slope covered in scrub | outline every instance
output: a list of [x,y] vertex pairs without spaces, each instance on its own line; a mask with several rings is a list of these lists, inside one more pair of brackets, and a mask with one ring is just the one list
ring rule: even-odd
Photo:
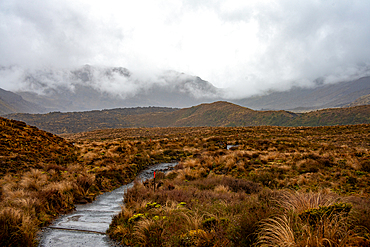
[[71,143],[62,138],[19,121],[7,119],[0,117],[0,177],[1,177],[10,172],[15,173],[29,170],[31,168],[41,168],[43,163],[63,164],[75,159],[75,149]]

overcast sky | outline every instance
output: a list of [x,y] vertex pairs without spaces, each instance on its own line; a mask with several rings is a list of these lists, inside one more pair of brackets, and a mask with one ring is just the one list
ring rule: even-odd
[[283,90],[293,85],[311,85],[316,78],[325,77],[327,83],[343,80],[369,74],[370,56],[370,0],[304,0],[300,1],[290,0],[260,1],[244,0],[237,1],[231,0],[182,0],[115,0],[0,0],[0,66],[16,65],[26,68],[41,68],[45,67],[66,68],[88,64],[98,66],[120,66],[125,67],[137,74],[146,76],[161,70],[174,70],[201,77],[218,87],[231,88],[231,93],[236,96],[245,96],[271,88]]

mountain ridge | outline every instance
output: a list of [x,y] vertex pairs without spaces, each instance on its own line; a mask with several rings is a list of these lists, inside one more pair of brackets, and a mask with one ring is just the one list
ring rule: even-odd
[[330,84],[325,83],[325,79],[316,80],[313,88],[294,87],[287,91],[282,92],[272,91],[268,93],[240,99],[231,99],[226,96],[226,89],[218,88],[199,77],[169,70],[150,75],[135,73],[123,67],[101,67],[86,65],[85,66],[68,69],[47,69],[30,71],[14,68],[1,67],[0,72],[5,75],[8,70],[19,75],[18,79],[13,82],[22,85],[14,93],[19,94],[25,100],[44,107],[38,111],[32,110],[22,110],[22,112],[39,113],[58,111],[66,112],[75,111],[85,111],[117,108],[154,106],[183,108],[218,101],[227,101],[256,110],[285,110],[299,112],[328,108],[345,107],[364,95],[370,94],[370,77],[366,77]]
[[200,77],[188,75],[174,71],[165,71],[151,78],[141,78],[125,68],[119,67],[97,67],[86,65],[80,68],[72,70],[52,70],[40,71],[26,74],[23,84],[23,89],[16,92],[27,100],[44,106],[50,111],[82,111],[108,109],[124,107],[148,106],[187,107],[204,102],[210,102],[220,97],[221,91],[210,83],[201,79]]
[[31,102],[24,100],[21,96],[14,93],[0,88],[0,115],[8,114],[13,113],[33,113],[44,112],[45,108]]
[[348,108],[336,108],[313,111],[306,113],[296,113],[282,110],[278,111],[257,111],[228,102],[219,101],[213,103],[200,105],[181,109],[176,108],[154,107],[121,108],[117,109],[95,111],[63,113],[59,112],[54,112],[46,114],[14,114],[6,115],[5,117],[26,122],[27,124],[36,126],[41,129],[56,134],[76,133],[100,129],[115,128],[165,127],[193,127],[212,126],[223,127],[246,126],[323,126],[357,124],[365,124],[370,123],[370,105],[352,107]]
[[288,91],[280,92],[273,92],[267,95],[255,96],[239,100],[233,100],[232,102],[255,109],[264,110],[277,110],[300,111],[315,110],[329,108],[342,107],[351,103],[360,97],[365,95],[370,94],[370,77],[366,76],[355,80],[346,81],[333,84],[319,84],[313,88],[304,88],[294,87]]
[[347,105],[343,106],[346,107],[350,107],[364,105],[369,105],[370,103],[370,94],[369,94],[362,96],[357,99],[351,103]]

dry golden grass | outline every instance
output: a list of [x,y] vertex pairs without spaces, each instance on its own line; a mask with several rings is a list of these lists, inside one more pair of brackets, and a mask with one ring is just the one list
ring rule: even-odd
[[159,222],[151,219],[143,219],[136,224],[134,228],[135,228],[135,232],[133,236],[136,240],[140,247],[141,246],[160,246],[162,245],[161,238],[163,232],[163,228]]
[[[194,212],[202,212],[202,221],[214,217],[216,222],[225,217],[229,223],[222,226],[216,224],[214,230],[218,237],[213,244],[227,243],[227,246],[250,246],[257,243],[256,234],[260,233],[260,243],[269,246],[276,246],[278,238],[280,246],[327,246],[354,246],[367,243],[368,230],[363,231],[360,238],[357,231],[349,231],[357,228],[347,216],[330,217],[322,222],[317,228],[312,229],[299,219],[297,215],[306,210],[332,204],[350,194],[369,196],[368,183],[369,175],[366,161],[369,157],[369,136],[365,130],[368,126],[344,127],[312,128],[281,128],[269,127],[247,128],[216,128],[206,136],[195,138],[189,150],[196,154],[179,163],[177,170],[168,174],[171,180],[165,179],[163,185],[155,195],[151,195],[146,188],[139,186],[131,193],[127,207],[136,209],[143,213],[147,212],[142,206],[142,200],[160,202],[163,210],[167,207],[162,205],[169,200],[186,202],[186,209]],[[176,237],[169,238],[165,233],[170,229],[165,226],[161,236],[157,236],[164,241],[168,241],[175,246],[181,246],[181,236],[188,236],[189,223],[181,220],[180,214],[173,210],[166,209],[166,216],[171,215],[173,221],[182,226],[181,230],[170,230]],[[224,174],[247,181],[251,181],[274,190],[275,195],[267,200],[260,190],[250,189],[236,192],[234,185],[224,179]],[[232,150],[221,149],[219,145],[219,141],[240,145]],[[244,205],[246,200],[255,207],[244,206],[243,215],[236,209],[237,204]],[[202,224],[197,227],[206,233],[202,238],[211,239],[214,233],[207,232]],[[171,138],[167,139],[189,144],[189,138]],[[358,225],[368,225],[367,221],[356,214]],[[251,199],[257,194],[259,199],[256,204],[245,197],[252,192]],[[131,236],[135,232],[135,228],[125,232],[126,236]],[[297,192],[283,192],[286,188],[295,190]],[[270,205],[265,208],[258,208],[265,203]],[[237,131],[238,135],[229,135],[233,131]],[[133,205],[137,204],[141,205],[141,210]],[[122,238],[114,234],[112,236],[122,240]],[[262,219],[265,225],[259,223]],[[247,234],[246,229],[251,229]],[[358,212],[357,208],[352,212]],[[112,224],[112,230],[116,229]]]
[[48,176],[43,172],[41,170],[31,169],[32,170],[28,172],[24,174],[24,175],[19,183],[20,187],[27,190],[40,190],[44,185],[48,183]]
[[273,247],[277,246],[296,247],[297,245],[295,239],[291,220],[284,215],[283,216],[271,218],[262,221],[261,226],[261,230],[259,233],[259,239],[257,245],[260,246],[269,246]]
[[361,242],[366,243],[352,224],[352,220],[349,215],[343,212],[335,213],[334,212],[325,214],[319,217],[319,221],[312,224],[309,217],[307,221],[301,217],[301,214],[313,209],[322,210],[326,207],[332,206],[341,199],[340,197],[327,191],[321,192],[310,192],[306,193],[292,192],[284,192],[279,194],[278,202],[284,209],[283,215],[273,217],[266,219],[261,222],[261,229],[258,233],[258,246],[307,246],[311,247],[318,246],[357,246]]
[[315,208],[319,208],[321,206],[329,206],[333,204],[339,200],[338,196],[333,193],[329,193],[324,191],[322,192],[312,192],[302,193],[295,191],[284,191],[280,194],[279,203],[283,208],[289,211],[293,211],[298,214],[299,214],[309,209]]
[[1,234],[1,246],[32,246],[34,243],[34,239],[37,229],[37,228],[32,219],[29,215],[21,210],[17,209],[13,207],[6,207],[0,209]]
[[[7,148],[6,160],[1,156],[0,161],[15,167],[16,162],[22,162],[28,166],[24,172],[19,169],[14,173],[7,173],[0,180],[0,208],[11,208],[25,217],[18,217],[13,214],[18,226],[23,226],[23,221],[30,223],[29,233],[25,227],[22,233],[32,239],[35,229],[46,224],[59,214],[72,209],[75,202],[88,202],[101,192],[108,191],[132,180],[138,172],[151,164],[176,160],[180,161],[179,168],[167,176],[173,179],[164,179],[162,186],[154,196],[148,188],[137,185],[135,193],[131,193],[132,204],[123,217],[128,219],[140,212],[146,212],[145,203],[154,202],[161,203],[161,210],[153,209],[147,212],[153,216],[168,216],[167,220],[163,219],[158,222],[150,218],[143,229],[160,226],[165,227],[160,238],[165,242],[181,245],[181,235],[197,229],[203,230],[205,234],[199,232],[199,243],[206,243],[211,239],[220,246],[249,246],[254,243],[258,222],[287,207],[276,203],[278,196],[272,194],[283,194],[280,189],[294,189],[308,198],[296,198],[291,194],[286,200],[296,207],[301,204],[311,208],[315,205],[309,201],[316,201],[316,205],[325,205],[324,199],[310,198],[306,191],[327,191],[320,196],[330,195],[330,191],[342,198],[349,195],[367,198],[370,192],[369,125],[313,128],[250,127],[246,128],[196,128],[132,129],[101,131],[70,136],[75,143],[73,147],[64,140],[55,138],[61,145],[61,150],[56,143],[48,144],[50,155],[37,158],[40,162],[32,163],[36,156],[31,161],[19,160],[19,153],[15,147]],[[119,225],[111,230],[117,235],[131,236],[135,228]],[[201,222],[214,216],[217,223],[212,232],[207,230]],[[370,228],[370,224],[363,217],[366,213],[356,215],[357,224]],[[327,223],[337,227],[350,226],[347,221],[340,219]],[[220,143],[239,145],[231,150],[224,149]],[[312,239],[316,233],[307,231],[302,236]],[[186,207],[182,210],[176,206],[181,202],[186,202]],[[262,187],[268,188],[273,191],[267,196]],[[298,244],[304,241],[304,237],[295,237]],[[346,242],[353,245],[355,234]],[[367,212],[366,203],[362,203],[362,212]],[[65,159],[63,154],[67,154],[75,157]],[[354,210],[360,210],[359,204],[354,204]],[[361,236],[366,236],[368,232],[364,231]],[[21,142],[13,140],[12,144]],[[22,138],[27,138],[26,132]],[[194,223],[188,222],[187,217]]]
[[226,193],[230,192],[229,188],[227,186],[221,185],[217,185],[214,190],[216,193]]

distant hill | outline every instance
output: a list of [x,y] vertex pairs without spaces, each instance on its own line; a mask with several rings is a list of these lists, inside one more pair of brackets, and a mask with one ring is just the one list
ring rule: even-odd
[[305,113],[294,113],[286,111],[257,111],[226,102],[221,101],[209,104],[204,104],[184,109],[152,107],[115,109],[111,110],[94,111],[65,113],[55,112],[47,114],[12,114],[5,116],[8,118],[21,120],[47,131],[58,134],[75,133],[100,129],[115,128],[146,127],[187,127],[210,126],[259,126],[263,125],[278,126],[318,126],[341,125],[370,123],[370,105],[347,108],[338,108],[321,110]]
[[369,94],[362,96],[357,99],[351,103],[347,105],[344,106],[346,107],[350,107],[364,105],[369,105],[370,103],[370,94]]
[[[81,112],[71,112],[65,113],[57,112],[53,112],[46,114],[14,114],[6,115],[5,117],[18,120],[23,120],[29,124],[36,126],[44,130],[54,133],[75,133],[99,129],[114,128],[141,127],[147,126],[150,127],[154,127],[158,125],[163,125],[162,120],[162,116],[169,112],[173,112],[179,110],[176,108],[154,107],[137,107],[135,108],[121,108],[106,110],[100,110]],[[158,118],[161,123],[156,123]]]
[[253,109],[276,110],[305,111],[328,108],[342,107],[351,103],[360,97],[365,95],[370,94],[370,77],[364,77],[357,80],[335,83],[337,84],[323,84],[318,82],[316,87],[312,88],[300,88],[296,87],[284,92],[273,92],[269,94],[260,96],[255,96],[239,100],[233,100],[237,104],[242,105]]
[[365,124],[370,123],[370,105],[359,106],[346,108],[335,108],[313,111],[306,113],[300,114],[295,118],[290,121],[284,126],[329,126],[342,125]]
[[42,167],[42,163],[59,164],[66,160],[73,160],[75,149],[72,144],[59,137],[41,130],[37,128],[15,120],[11,120],[0,117],[0,177],[8,173],[16,173],[20,171],[25,171],[31,168],[38,168]]
[[0,88],[0,115],[2,115],[12,113],[34,113],[45,112],[46,109],[36,104],[29,102],[25,100],[20,96],[12,92],[4,90]]

